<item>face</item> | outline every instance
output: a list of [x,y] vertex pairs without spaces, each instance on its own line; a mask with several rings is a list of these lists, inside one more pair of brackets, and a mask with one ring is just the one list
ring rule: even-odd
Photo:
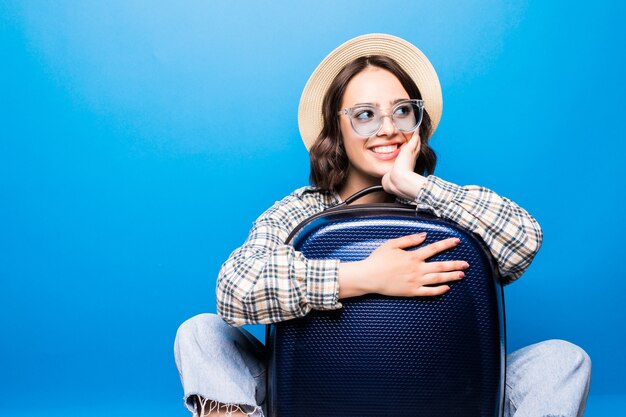
[[[409,141],[413,132],[400,132],[394,125],[390,117],[383,117],[381,129],[370,137],[359,136],[352,128],[349,118],[343,114],[340,118],[340,127],[347,156],[349,160],[349,170],[345,189],[356,189],[379,184],[383,175],[390,171],[401,147]],[[368,67],[353,77],[347,85],[342,102],[341,109],[350,108],[360,104],[368,104],[380,107],[386,114],[390,114],[391,110],[399,100],[411,99],[400,82],[391,72],[377,67]]]

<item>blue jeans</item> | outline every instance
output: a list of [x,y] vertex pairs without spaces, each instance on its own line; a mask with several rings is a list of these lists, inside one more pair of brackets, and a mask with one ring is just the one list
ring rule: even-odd
[[[256,338],[244,330],[230,326],[215,314],[201,314],[184,322],[178,330],[175,342],[175,358],[183,387],[185,405],[194,416],[213,410],[220,404],[227,406],[230,411],[238,410],[254,417],[265,416],[265,370],[263,346]],[[520,349],[507,356],[505,400],[505,417],[579,417],[583,415],[590,383],[591,363],[587,354],[580,348],[568,342],[559,340],[549,340]],[[200,408],[193,400],[194,396],[201,398]]]

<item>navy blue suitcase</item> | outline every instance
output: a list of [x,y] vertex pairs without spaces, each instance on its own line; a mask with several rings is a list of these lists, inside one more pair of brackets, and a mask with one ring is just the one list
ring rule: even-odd
[[[342,205],[307,219],[293,231],[288,242],[308,258],[354,261],[363,259],[387,239],[427,231],[426,244],[450,237],[458,237],[462,242],[453,249],[437,255],[432,260],[467,260],[470,265],[463,280],[452,284],[449,292],[439,297],[388,297],[374,294],[342,300],[343,309],[330,311],[313,311],[305,317],[269,325],[265,336],[269,352],[268,375],[268,410],[271,417],[379,417],[383,416],[468,417],[497,417],[502,415],[504,395],[505,353],[505,324],[502,289],[494,261],[481,239],[456,225],[410,206],[395,204]],[[346,200],[350,202],[369,192],[380,191],[382,187],[373,187]]]

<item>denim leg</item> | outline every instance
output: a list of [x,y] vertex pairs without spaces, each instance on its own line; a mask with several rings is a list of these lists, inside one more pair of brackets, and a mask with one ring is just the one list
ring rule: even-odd
[[234,409],[239,409],[255,417],[263,417],[262,405],[265,399],[265,377],[264,346],[253,336],[243,329],[232,327],[215,314],[201,314],[187,320],[179,327],[174,346],[175,360],[183,387],[185,406],[196,416],[199,412],[191,396],[196,395],[205,400],[201,405],[205,412],[216,407],[217,403],[229,405]]
[[505,417],[582,417],[584,410],[589,388],[591,372],[591,362],[589,356],[581,348],[568,342],[560,340],[550,340],[529,346],[516,351],[507,356],[506,386],[505,395]]

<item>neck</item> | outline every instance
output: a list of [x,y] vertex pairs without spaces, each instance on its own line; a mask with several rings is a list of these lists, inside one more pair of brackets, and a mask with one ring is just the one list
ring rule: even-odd
[[[366,181],[365,180],[357,181],[352,181],[348,180],[345,185],[338,190],[338,194],[343,202],[349,197],[357,192],[369,187],[376,185],[381,185],[380,178],[376,180]],[[364,204],[388,202],[394,202],[395,197],[384,192],[376,192],[362,197],[352,204]]]

